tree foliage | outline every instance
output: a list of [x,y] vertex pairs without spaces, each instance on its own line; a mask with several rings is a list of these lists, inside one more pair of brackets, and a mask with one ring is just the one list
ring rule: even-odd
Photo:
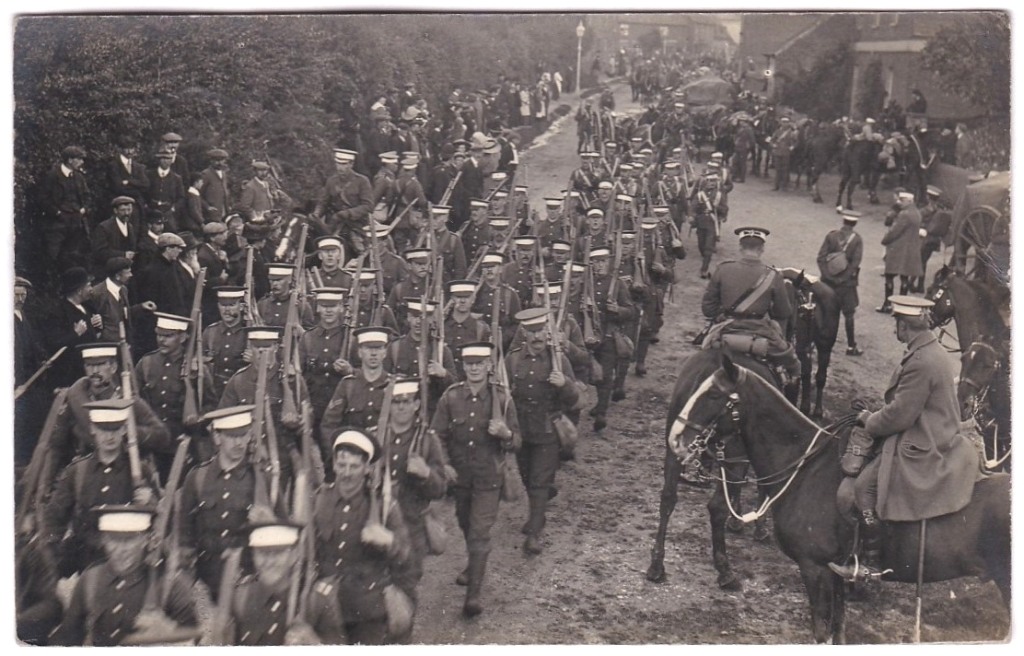
[[848,44],[842,43],[816,60],[813,67],[808,71],[802,71],[785,85],[781,103],[817,120],[833,120],[845,114],[849,103],[849,84],[852,68],[852,51]]
[[1002,114],[1008,113],[1010,106],[1011,72],[1010,27],[1009,14],[1001,12],[983,12],[972,16],[967,16],[955,25],[941,30],[930,41],[922,52],[923,66],[935,75],[941,88],[949,93],[966,98],[979,107],[987,108],[991,113]]
[[387,15],[245,16],[27,16],[16,19],[14,47],[15,207],[19,224],[30,223],[36,211],[31,192],[37,180],[58,161],[61,148],[75,143],[87,149],[86,173],[91,180],[98,180],[103,161],[114,154],[113,139],[124,132],[139,139],[142,160],[150,163],[161,134],[172,130],[186,137],[181,149],[194,167],[206,166],[205,151],[215,146],[229,150],[236,184],[249,175],[253,157],[270,155],[282,165],[285,188],[296,198],[312,198],[332,168],[330,148],[345,139],[345,132],[364,127],[369,106],[387,89],[411,81],[437,113],[456,84],[469,91],[491,87],[501,73],[531,85],[537,79],[541,63],[566,70],[575,60],[575,17],[558,15]]
[[883,78],[882,62],[876,59],[870,62],[865,69],[856,103],[856,107],[859,119],[879,115],[883,108],[886,94]]

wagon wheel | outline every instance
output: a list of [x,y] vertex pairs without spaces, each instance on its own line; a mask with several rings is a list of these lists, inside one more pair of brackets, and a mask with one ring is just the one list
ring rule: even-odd
[[954,268],[959,272],[970,278],[976,279],[986,277],[988,265],[991,259],[988,249],[997,222],[1002,215],[999,211],[989,205],[982,205],[971,211],[963,220],[956,235],[954,245]]

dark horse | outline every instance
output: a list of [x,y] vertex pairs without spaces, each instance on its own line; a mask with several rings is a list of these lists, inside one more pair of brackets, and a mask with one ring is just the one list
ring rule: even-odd
[[[666,534],[669,521],[678,499],[678,489],[683,471],[682,459],[685,454],[678,455],[666,446],[664,465],[664,479],[659,508],[659,525],[651,555],[651,562],[646,575],[648,580],[659,584],[667,579],[664,564]],[[710,516],[713,562],[718,575],[717,582],[720,587],[729,590],[741,590],[742,584],[731,568],[726,549],[725,532],[727,521],[731,516],[722,485],[716,483],[712,497],[707,505]],[[675,417],[682,411],[688,399],[697,392],[699,384],[719,368],[721,360],[719,350],[700,350],[685,360],[676,383],[669,409],[668,435]],[[739,484],[746,474],[747,464],[738,442],[734,440],[725,456],[729,461],[725,466],[727,479],[738,483],[729,485],[731,503],[736,510],[739,506]],[[749,358],[738,358],[745,365],[771,379],[773,375],[766,365]]]
[[843,132],[840,127],[826,122],[822,122],[816,126],[810,122],[807,127],[797,149],[801,151],[799,157],[793,157],[795,162],[799,162],[798,167],[794,166],[797,173],[797,184],[801,173],[806,175],[807,189],[812,191],[812,200],[816,203],[823,203],[818,184],[820,177],[839,156],[842,149]]
[[999,295],[991,284],[985,281],[968,279],[944,264],[936,273],[932,283],[925,296],[936,304],[931,310],[931,319],[932,329],[947,325],[951,320],[955,321],[960,350],[963,353],[981,334],[999,335],[1006,330],[1002,316],[1003,304],[1007,301]]
[[[815,418],[823,417],[822,398],[827,380],[832,351],[838,336],[841,313],[835,293],[831,287],[816,277],[806,276],[802,270],[786,268],[781,271],[788,283],[787,288],[791,290],[794,312],[790,324],[792,331],[792,341],[801,364],[800,411]],[[814,350],[817,354],[818,366],[815,381],[814,410],[810,410],[810,387]]]
[[852,197],[858,183],[867,176],[869,177],[876,166],[876,160],[879,149],[879,144],[871,139],[854,138],[847,143],[840,156],[840,182],[837,194],[836,207],[838,211],[843,208],[842,199],[844,189],[846,193],[846,209],[853,210]]
[[[813,635],[816,641],[845,642],[845,584],[826,566],[847,554],[852,530],[833,501],[843,476],[840,466],[840,441],[805,417],[759,374],[724,357],[722,367],[698,385],[698,393],[687,402],[686,413],[673,420],[683,428],[667,440],[674,454],[682,457],[709,426],[730,424],[731,435],[738,437],[771,502],[776,539],[782,551],[798,565],[810,603]],[[924,569],[922,579],[926,582],[944,581],[967,576],[986,576],[996,583],[1009,610],[1011,589],[1010,476],[998,473],[976,483],[971,502],[963,510],[927,520]],[[893,570],[885,580],[908,582],[917,581],[921,525],[917,522],[886,522],[883,531],[883,566]]]

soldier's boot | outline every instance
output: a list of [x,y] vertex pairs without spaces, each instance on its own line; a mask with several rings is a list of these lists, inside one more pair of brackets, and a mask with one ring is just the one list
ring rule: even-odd
[[636,357],[635,374],[639,377],[643,377],[646,373],[646,359],[650,344],[653,340],[650,338],[642,337],[639,341],[636,351]]
[[603,383],[597,387],[597,404],[591,411],[591,416],[594,417],[594,430],[598,431],[608,426],[605,417],[610,401],[611,391],[611,385],[609,381],[609,384]]
[[880,579],[885,574],[892,570],[881,570],[881,524],[874,510],[866,510],[861,512],[861,557],[855,556],[852,562],[844,564],[829,563],[829,568],[835,573],[847,581],[854,582]]
[[463,615],[468,618],[477,616],[483,612],[481,597],[482,587],[489,551],[469,551],[469,563],[467,569],[467,589],[463,609]]
[[529,518],[522,531],[527,535],[524,545],[524,553],[531,555],[536,555],[541,553],[543,549],[540,543],[539,536],[546,523],[546,508],[550,497],[548,488],[529,489]]
[[627,395],[624,388],[630,362],[624,359],[619,359],[617,367],[614,382],[614,389],[611,398],[612,401],[619,401],[625,399]]
[[700,272],[700,278],[709,278],[710,276],[709,270],[712,256],[710,252],[702,255],[702,264]]

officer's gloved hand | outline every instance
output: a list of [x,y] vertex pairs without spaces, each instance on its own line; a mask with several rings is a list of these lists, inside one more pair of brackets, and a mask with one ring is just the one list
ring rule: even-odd
[[151,487],[145,486],[140,486],[133,491],[133,503],[136,505],[148,506],[156,503],[156,496]]
[[862,427],[866,426],[866,422],[870,417],[872,413],[868,410],[862,410],[858,415],[856,421],[857,425]]
[[316,633],[310,625],[304,622],[296,621],[288,629],[285,635],[284,645],[301,645],[305,646],[322,644]]

